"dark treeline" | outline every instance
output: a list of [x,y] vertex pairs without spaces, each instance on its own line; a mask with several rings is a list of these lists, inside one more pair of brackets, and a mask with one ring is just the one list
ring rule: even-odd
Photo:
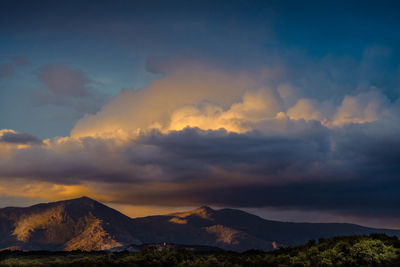
[[140,252],[84,252],[80,251],[64,252],[58,252],[38,251],[34,252],[6,251],[0,252],[0,266],[167,266],[264,266],[400,266],[400,242],[397,237],[391,237],[381,234],[374,234],[369,236],[356,236],[338,237],[327,239],[312,240],[302,246],[285,248],[281,248],[272,252],[265,252],[252,250],[243,253],[227,252],[193,252],[182,250],[175,250],[167,249],[163,250],[151,249],[146,249]]

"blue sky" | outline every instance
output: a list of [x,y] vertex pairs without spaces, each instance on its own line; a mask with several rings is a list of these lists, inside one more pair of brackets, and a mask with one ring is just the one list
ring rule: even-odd
[[[267,66],[281,65],[287,69],[291,77],[287,77],[289,82],[309,91],[310,96],[318,98],[343,97],[343,93],[361,86],[377,86],[392,100],[398,98],[399,51],[400,35],[396,34],[399,23],[397,3],[388,1],[379,2],[317,1],[300,2],[292,1],[220,1],[216,3],[209,1],[187,3],[176,1],[169,4],[151,1],[146,3],[119,1],[72,1],[55,3],[51,1],[4,1],[2,10],[0,62],[4,64],[16,56],[24,57],[31,62],[30,66],[16,69],[16,74],[0,79],[1,95],[1,128],[9,128],[32,133],[44,138],[59,135],[68,135],[70,128],[84,113],[55,105],[32,105],[32,95],[43,87],[34,75],[35,70],[47,64],[59,63],[81,70],[94,81],[93,87],[108,97],[116,96],[122,88],[140,88],[158,76],[149,71],[149,62],[161,62],[192,60],[203,61],[226,68],[254,70]],[[94,113],[96,109],[88,111]]]

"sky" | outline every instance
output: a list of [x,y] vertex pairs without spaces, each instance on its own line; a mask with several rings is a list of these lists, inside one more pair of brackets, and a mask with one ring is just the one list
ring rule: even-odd
[[90,1],[37,1],[3,0],[0,9],[0,206],[22,206],[77,197],[85,195],[107,204],[133,217],[164,213],[206,205],[217,208],[227,207],[243,209],[269,219],[290,221],[331,222],[349,222],[375,227],[400,228],[400,32],[400,5],[394,1]]

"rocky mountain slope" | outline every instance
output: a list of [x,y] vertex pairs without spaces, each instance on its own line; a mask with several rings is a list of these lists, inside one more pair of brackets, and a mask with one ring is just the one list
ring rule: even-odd
[[138,245],[148,243],[168,243],[217,247],[229,250],[242,251],[250,249],[272,250],[278,246],[298,245],[313,239],[343,235],[378,233],[385,233],[391,235],[400,235],[400,231],[368,228],[352,224],[324,223],[291,223],[266,220],[240,210],[230,209],[215,210],[205,206],[191,211],[171,214],[131,219],[117,211],[87,197],[45,204],[40,204],[25,208],[6,208],[0,209],[0,249],[10,248],[28,250],[101,250],[116,249],[131,245]]
[[52,250],[74,250],[78,249],[87,250],[103,250],[108,249],[128,243],[141,243],[130,234],[131,224],[131,219],[117,211],[87,197],[82,198],[45,204],[40,204],[25,208],[8,208],[0,209],[0,249],[11,247],[27,250],[37,250],[41,249]]

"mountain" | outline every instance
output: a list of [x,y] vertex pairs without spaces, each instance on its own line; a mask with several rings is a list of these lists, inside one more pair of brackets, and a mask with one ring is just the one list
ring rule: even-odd
[[191,246],[217,247],[225,250],[244,251],[250,249],[271,250],[279,246],[290,246],[302,244],[311,239],[325,238],[342,235],[381,233],[400,236],[400,231],[393,230],[368,228],[353,224],[335,223],[292,223],[267,220],[240,210],[230,209],[215,210],[209,207],[204,206],[191,211],[132,219],[115,210],[87,197],[38,205],[25,208],[18,208],[12,207],[0,209],[0,250],[8,248],[27,250],[122,250],[129,247],[136,248],[145,244],[176,244]]
[[312,239],[325,238],[348,235],[361,235],[373,233],[385,233],[389,235],[393,235],[400,236],[400,231],[383,229],[368,228],[353,224],[341,223],[295,223],[266,220],[260,217],[240,210],[232,209],[227,209],[215,210],[208,207],[200,207],[200,208],[187,212],[176,213],[162,216],[152,216],[133,219],[133,234],[139,239],[144,242],[165,242],[189,244],[197,244],[215,246],[226,250],[243,251],[250,249],[271,250],[280,246],[288,246],[301,245]]
[[131,224],[131,219],[117,211],[87,197],[45,204],[40,204],[25,208],[15,208],[13,207],[0,209],[0,248],[12,247],[27,250],[74,250],[78,249],[87,250],[103,250],[108,249],[128,243],[142,243],[130,234]]

